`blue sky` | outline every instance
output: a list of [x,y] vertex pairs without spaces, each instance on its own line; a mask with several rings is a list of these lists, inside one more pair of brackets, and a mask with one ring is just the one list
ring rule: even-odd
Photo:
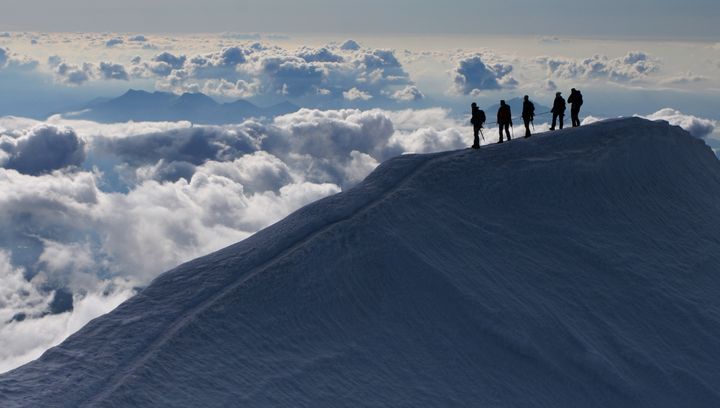
[[129,0],[121,1],[65,0],[6,0],[0,20],[0,29],[44,31],[110,31],[189,32],[250,31],[302,33],[447,33],[512,34],[596,36],[672,37],[717,38],[720,34],[717,18],[720,14],[720,3],[713,0],[635,0],[577,1],[551,0],[540,2],[532,0],[481,1],[465,0],[444,1],[380,0],[350,1],[324,0],[249,0],[244,1],[226,0]]

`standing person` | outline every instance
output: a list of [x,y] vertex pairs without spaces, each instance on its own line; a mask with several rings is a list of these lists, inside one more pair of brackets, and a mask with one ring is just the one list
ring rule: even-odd
[[572,87],[571,94],[567,101],[571,106],[571,113],[572,127],[576,127],[580,126],[579,113],[581,107],[583,103],[582,95],[580,91]]
[[510,106],[505,103],[505,99],[500,101],[500,106],[497,113],[497,122],[499,126],[499,143],[503,143],[503,130],[504,128],[507,138],[509,142],[511,139],[509,128],[512,124],[512,116]]
[[526,132],[525,133],[525,138],[529,137],[531,136],[530,127],[530,123],[533,121],[535,108],[533,103],[529,99],[528,95],[525,95],[524,97],[522,115]]
[[557,120],[559,117],[559,128],[563,129],[564,114],[566,109],[566,103],[565,99],[561,96],[561,92],[557,92],[556,95],[551,112],[553,113],[552,124],[550,130],[555,130]]
[[474,141],[472,147],[473,149],[477,149],[480,147],[479,134],[481,130],[486,119],[486,116],[483,110],[480,110],[474,101],[471,105],[471,122],[473,126],[474,136]]

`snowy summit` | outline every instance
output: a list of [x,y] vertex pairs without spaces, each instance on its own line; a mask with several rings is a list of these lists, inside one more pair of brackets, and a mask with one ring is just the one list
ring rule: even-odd
[[113,312],[96,320],[36,361],[0,376],[0,407],[110,407],[149,406],[225,407],[230,406],[271,407],[405,406],[412,407],[637,407],[720,406],[720,204],[720,162],[704,142],[667,123],[631,118],[604,122],[487,147],[427,155],[405,155],[386,162],[355,188],[310,205],[240,243],[171,270]]

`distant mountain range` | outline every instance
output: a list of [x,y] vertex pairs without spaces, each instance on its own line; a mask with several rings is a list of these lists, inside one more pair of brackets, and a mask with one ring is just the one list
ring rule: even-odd
[[134,121],[175,121],[186,120],[197,123],[210,124],[236,123],[252,117],[273,117],[297,111],[299,107],[289,102],[285,102],[267,107],[260,107],[245,100],[239,100],[228,103],[219,103],[207,95],[200,93],[185,93],[181,95],[165,92],[149,92],[131,89],[124,94],[116,98],[100,98],[92,101],[78,111],[64,114],[67,118],[87,119],[104,123]]

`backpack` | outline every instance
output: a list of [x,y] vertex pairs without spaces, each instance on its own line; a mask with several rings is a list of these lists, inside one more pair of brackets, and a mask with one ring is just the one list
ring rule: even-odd
[[471,123],[475,126],[481,127],[484,123],[486,120],[486,116],[484,111],[482,110],[477,110],[473,115],[471,119]]
[[528,108],[529,108],[527,113],[530,118],[533,118],[534,116],[535,111],[535,107],[533,103],[530,101],[528,101]]

